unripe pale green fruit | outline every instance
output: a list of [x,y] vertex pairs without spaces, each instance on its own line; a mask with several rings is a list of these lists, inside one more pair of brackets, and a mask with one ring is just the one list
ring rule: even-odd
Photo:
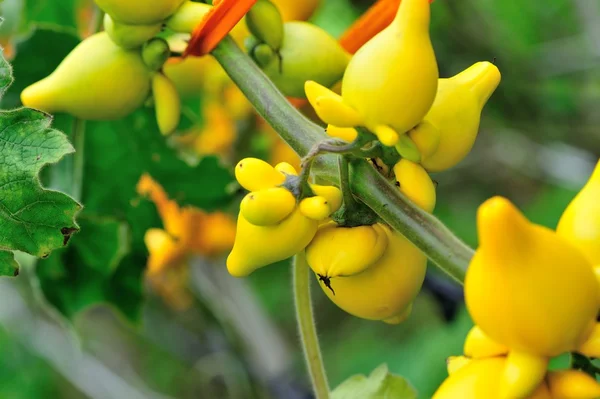
[[175,12],[186,0],[153,0],[151,3],[147,0],[95,0],[96,4],[105,12],[110,15],[116,21],[123,23],[134,25],[145,25],[161,23]]
[[283,21],[280,13],[276,5],[269,0],[258,0],[247,14],[245,20],[249,30],[258,40],[266,44],[274,50],[279,50],[283,42],[284,32]]
[[177,127],[179,123],[181,112],[181,102],[175,86],[166,76],[161,73],[156,73],[152,79],[152,88],[155,106],[157,121],[160,130],[163,135],[171,134]]
[[142,50],[142,58],[144,62],[150,70],[155,71],[160,70],[168,59],[170,55],[170,50],[169,45],[164,39],[160,38],[154,38],[145,44]]
[[150,90],[151,73],[144,63],[139,51],[126,50],[116,45],[104,31],[87,38],[74,49],[63,61],[53,73],[44,79],[26,88],[21,94],[21,99],[24,105],[50,113],[65,112],[83,119],[94,120],[109,120],[123,118],[142,105],[147,98]]
[[284,38],[282,46],[279,51],[279,57],[275,57],[271,63],[262,69],[280,90],[287,96],[305,98],[304,87],[305,81],[312,80],[326,87],[331,87],[342,78],[350,56],[333,37],[320,28],[305,22],[293,21],[284,24]]
[[105,14],[104,21],[104,28],[112,40],[116,44],[123,48],[130,49],[141,47],[144,43],[152,38],[161,31],[162,24],[160,23],[149,25],[130,25],[116,22],[107,14]]
[[212,7],[208,4],[198,3],[190,1],[186,1],[166,22],[166,26],[170,29],[176,32],[187,33],[192,33],[195,28],[201,21],[205,15],[209,12]]
[[252,56],[255,62],[262,68],[266,67],[277,60],[278,58],[274,51],[270,46],[265,43],[262,43],[255,46],[252,50]]

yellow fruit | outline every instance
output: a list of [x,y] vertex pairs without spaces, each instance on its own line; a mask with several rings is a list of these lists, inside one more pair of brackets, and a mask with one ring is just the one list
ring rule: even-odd
[[519,398],[529,396],[543,381],[548,365],[548,358],[529,354],[528,353],[511,350],[506,358],[506,363],[502,374],[500,377],[500,387],[499,396],[502,398]]
[[282,173],[276,170],[266,162],[256,158],[245,158],[236,165],[235,174],[237,180],[241,186],[250,191],[257,191],[278,186],[285,182],[285,175]]
[[[500,378],[504,371],[506,363],[506,357],[491,357],[493,358],[477,359],[472,360],[462,367],[451,373],[434,394],[433,399],[514,399],[517,397],[502,397],[500,391],[502,383]],[[542,381],[541,383],[537,384],[533,393],[521,398],[532,399],[552,399],[546,383]]]
[[[382,320],[389,323],[396,324],[404,320],[410,313],[411,304],[421,287],[426,271],[426,256],[404,237],[398,233],[391,231],[386,225],[379,225],[387,233],[388,245],[383,255],[373,264],[362,272],[348,277],[336,277],[329,280],[330,289],[322,278],[320,282],[321,287],[327,296],[339,307],[352,315],[366,319],[375,320]],[[345,243],[347,248],[363,248],[360,239]],[[322,269],[314,260],[311,266],[318,270]]]
[[310,184],[313,193],[326,199],[330,209],[330,213],[336,212],[341,206],[342,202],[342,193],[340,189],[334,186],[327,186],[314,184]]
[[501,76],[497,67],[489,62],[478,62],[452,78],[439,80],[437,94],[434,103],[420,125],[409,133],[410,138],[414,141],[421,153],[421,163],[427,170],[435,172],[448,169],[459,163],[471,150],[478,133],[481,112],[487,101],[497,87],[500,82]]
[[498,356],[507,354],[509,350],[507,347],[494,341],[487,336],[478,326],[474,326],[468,334],[465,340],[463,353],[470,358],[482,358]]
[[332,125],[328,125],[326,132],[331,137],[339,138],[348,142],[352,142],[358,137],[358,132],[353,128],[342,128]]
[[365,126],[375,134],[384,145],[391,146],[395,145],[403,134],[416,126],[423,118],[433,103],[436,94],[438,81],[438,68],[429,35],[430,9],[429,2],[422,0],[403,0],[398,10],[395,21],[364,45],[352,58],[344,75],[342,86],[342,96],[307,86],[306,91],[307,96],[320,118],[327,123],[340,127]]
[[370,267],[381,258],[386,251],[389,242],[387,229],[380,224],[375,224],[371,226],[347,227],[339,227],[334,221],[321,225],[313,240],[306,249],[306,256],[307,262],[311,268],[317,275],[330,278],[342,276],[351,276],[362,272]]
[[[484,203],[478,211],[478,228],[480,245],[468,269],[465,282],[465,297],[467,306],[474,321],[490,338],[515,350],[550,357],[574,350],[589,336],[600,302],[598,285],[591,265],[583,255],[552,230],[530,223],[507,199],[496,197]],[[506,292],[506,287],[510,287],[510,295],[489,295],[495,292]]]
[[171,134],[177,127],[179,123],[181,114],[181,101],[174,85],[166,76],[161,73],[155,73],[152,79],[152,89],[155,105],[156,115],[159,129],[163,135]]
[[151,5],[145,0],[95,0],[96,4],[105,12],[110,15],[116,21],[133,25],[148,25],[162,22],[176,11],[186,0],[154,0]]
[[328,218],[332,212],[330,207],[326,198],[319,196],[314,196],[312,197],[305,198],[300,201],[299,208],[302,214],[310,219],[318,221],[322,221]]
[[446,361],[448,374],[450,375],[454,373],[470,363],[472,359],[468,357],[462,356],[450,356]]
[[590,262],[595,265],[600,265],[600,161],[588,182],[568,206],[564,212],[559,222],[557,229],[557,233],[579,248],[587,257]]
[[297,208],[291,215],[278,224],[271,226],[256,226],[250,223],[240,214],[238,218],[237,231],[234,246],[227,260],[227,267],[230,274],[236,277],[245,277],[257,269],[288,258],[303,250],[310,242],[317,231],[318,223],[304,216]]
[[272,0],[278,7],[283,17],[284,21],[295,21],[293,20],[303,21],[309,19],[314,12],[320,4],[320,0],[304,0],[300,1],[296,0]]
[[162,28],[162,24],[160,23],[149,25],[129,25],[113,21],[109,14],[105,14],[104,19],[104,28],[113,42],[123,48],[130,49],[141,47],[145,42],[151,39],[159,33]]
[[284,174],[288,175],[297,176],[298,174],[295,168],[290,164],[286,162],[279,162],[275,167],[276,170]]
[[[574,351],[590,337],[600,303],[600,290],[592,266],[582,253],[553,231],[531,223],[505,198],[496,197],[489,200],[480,207],[478,214],[479,247],[470,263],[465,280],[465,295],[466,303],[473,320],[489,338],[509,348],[506,371],[502,375],[501,393],[506,397],[521,397],[532,391],[543,378],[549,358],[565,352]],[[508,295],[490,295],[491,293],[504,292]]]
[[212,7],[206,4],[189,1],[186,1],[166,22],[167,27],[176,32],[191,34],[204,17],[210,10]]
[[317,26],[304,22],[297,21],[284,23],[284,40],[277,56],[273,57],[272,62],[262,68],[265,73],[284,94],[288,96],[301,98],[305,97],[304,86],[306,81],[311,80],[327,87],[333,86],[343,75],[349,60],[350,56],[333,37]]
[[591,333],[585,342],[578,348],[577,347],[577,352],[584,354],[586,356],[596,358],[600,358],[600,323],[596,323]]
[[552,397],[558,399],[592,399],[600,397],[600,385],[594,378],[580,370],[563,370],[549,373],[547,380]]
[[142,105],[147,98],[150,90],[151,73],[144,63],[139,51],[128,51],[114,44],[106,32],[102,32],[89,37],[82,42],[70,53],[50,76],[26,88],[21,94],[21,100],[25,106],[39,109],[49,113],[66,112],[83,119],[94,120],[107,120],[123,118]]
[[296,199],[290,191],[282,187],[275,187],[249,193],[242,201],[240,207],[240,212],[249,223],[259,226],[275,225],[290,215],[296,206]]
[[418,206],[429,213],[433,212],[436,202],[436,192],[435,187],[428,173],[420,165],[405,159],[401,159],[394,167],[395,178],[400,191]]

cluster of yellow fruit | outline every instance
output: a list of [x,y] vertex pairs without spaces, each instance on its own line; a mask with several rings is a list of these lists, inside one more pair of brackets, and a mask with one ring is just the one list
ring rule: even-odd
[[452,78],[439,79],[437,64],[429,35],[430,7],[428,0],[403,0],[392,23],[362,47],[351,59],[342,79],[341,96],[314,81],[305,82],[306,95],[320,118],[329,125],[327,131],[329,135],[351,141],[357,137],[356,127],[365,127],[375,134],[381,143],[390,147],[394,146],[403,157],[423,165],[428,171],[436,172],[448,169],[462,160],[471,150],[478,132],[481,110],[500,82],[500,72],[496,66],[488,62],[479,62]]
[[227,266],[231,275],[239,277],[246,276],[259,268],[288,258],[302,251],[314,237],[319,224],[340,208],[342,201],[341,191],[336,187],[310,184],[310,189],[314,195],[303,198],[288,182],[300,179],[294,167],[284,162],[273,167],[264,161],[254,158],[246,158],[238,163],[235,169],[236,178],[242,187],[250,191],[241,204],[238,218],[236,238],[232,251],[227,260]]
[[[399,233],[395,232],[382,222],[370,225],[347,227],[338,225],[328,217],[342,206],[342,193],[337,187],[309,184],[313,195],[302,199],[294,189],[299,177],[295,169],[285,162],[273,167],[260,159],[249,158],[241,161],[235,168],[236,177],[241,186],[250,191],[241,204],[234,247],[227,261],[228,270],[233,276],[244,277],[259,268],[288,258],[305,250],[307,262],[319,279],[322,289],[333,302],[345,311],[358,317],[396,324],[402,321],[410,314],[411,304],[421,287],[426,272],[426,256]],[[424,210],[431,212],[435,205],[435,187],[422,166],[403,159],[394,168],[400,190]]]
[[[428,0],[403,0],[398,9],[394,22],[368,42],[351,59],[344,51],[344,57],[349,60],[342,81],[342,95],[338,95],[326,88],[337,81],[317,74],[320,82],[310,81],[306,75],[315,72],[303,64],[301,73],[286,67],[283,49],[288,41],[285,29],[261,30],[267,23],[258,23],[259,18],[275,13],[248,14],[249,26],[256,39],[250,52],[271,78],[278,82],[272,73],[279,73],[285,82],[277,84],[287,95],[297,96],[297,81],[309,80],[305,83],[306,95],[320,117],[329,124],[327,131],[329,135],[351,142],[358,138],[360,127],[365,127],[374,133],[382,144],[396,147],[402,158],[392,168],[392,173],[401,192],[426,212],[433,212],[436,200],[435,186],[427,171],[445,170],[457,164],[471,149],[477,134],[482,108],[499,83],[501,74],[493,64],[481,61],[454,77],[439,80],[436,61],[428,34],[430,6]],[[403,321],[410,313],[412,301],[421,288],[426,269],[427,257],[401,234],[378,222],[361,225],[338,225],[335,221],[326,219],[318,227],[313,223],[310,228],[297,222],[296,226],[277,236],[280,244],[264,249],[269,241],[254,241],[259,235],[250,232],[251,221],[244,210],[250,200],[247,196],[242,205],[235,247],[229,261],[232,274],[239,275],[231,265],[239,265],[244,255],[247,263],[259,257],[260,267],[305,250],[307,263],[315,273],[325,294],[342,309],[361,318],[396,323]],[[321,59],[317,54],[307,55],[315,49],[304,49],[294,61]],[[277,199],[280,205],[286,203],[284,215],[289,215],[295,199],[287,192],[287,200]],[[312,39],[305,35],[302,48],[326,46],[331,40],[319,39],[319,45],[308,46]],[[263,209],[271,217],[280,220],[272,205]],[[270,253],[282,248],[286,251],[264,260]],[[269,69],[260,57],[278,65]],[[254,191],[238,177],[242,186]],[[333,46],[343,51],[338,43],[331,41]],[[268,2],[263,0],[263,7],[270,10]],[[252,245],[237,245],[238,240]]]
[[596,320],[600,306],[600,289],[597,270],[600,266],[600,162],[588,183],[565,210],[555,231],[531,223],[506,199],[498,197],[490,199],[480,207],[478,214],[479,247],[468,269],[465,284],[466,305],[476,325],[466,338],[463,356],[451,359],[449,363],[449,376],[436,393],[435,398],[531,398],[590,399],[600,397],[600,386],[594,378],[578,370],[548,372],[548,360],[564,353],[577,352],[589,357],[600,358],[600,326]]
[[51,75],[25,89],[20,96],[24,105],[51,113],[66,112],[82,119],[95,120],[111,120],[123,118],[144,104],[152,92],[159,128],[163,134],[171,133],[178,125],[180,118],[180,100],[174,85],[160,70],[170,54],[168,43],[157,36],[165,26],[176,32],[191,33],[193,28],[212,7],[208,5],[185,0],[156,0],[150,8],[145,1],[96,0],[97,5],[106,13],[104,21],[105,32],[97,33],[85,39],[68,55]]

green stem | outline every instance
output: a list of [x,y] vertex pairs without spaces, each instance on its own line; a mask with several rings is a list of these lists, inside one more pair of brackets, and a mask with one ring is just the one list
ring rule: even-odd
[[77,118],[75,118],[73,124],[73,128],[71,140],[75,149],[75,152],[73,156],[72,187],[71,193],[72,197],[78,201],[81,201],[82,197],[85,151],[85,120]]
[[[425,212],[416,206],[389,183],[367,162],[363,160],[352,161],[352,171],[351,188],[356,197],[370,207],[386,222],[396,230],[404,235],[428,256],[439,267],[459,283],[463,282],[467,267],[474,252],[432,215]],[[315,144],[325,138],[324,129],[309,121],[296,110],[245,53],[240,50],[231,38],[226,38],[216,48],[213,55],[258,111],[293,149],[302,156],[308,153]],[[314,161],[312,170],[323,180],[332,184],[339,184],[337,158],[333,155],[323,155]]]
[[344,156],[339,156],[338,161],[339,172],[340,180],[339,184],[342,192],[344,206],[346,211],[350,211],[357,208],[357,203],[352,193],[350,186],[350,180],[349,163],[348,159]]
[[448,229],[439,219],[417,207],[379,174],[373,167],[366,162],[353,162],[351,186],[355,195],[375,212],[392,227],[401,233],[427,255],[429,259],[458,283],[463,284],[468,265],[473,255],[473,250],[465,244]]
[[215,49],[212,54],[253,105],[257,111],[282,137],[300,156],[306,155],[316,142],[326,138],[324,129],[304,118],[287,100],[276,87],[262,72],[246,54],[240,50],[231,37],[226,37]]
[[306,262],[304,254],[300,253],[294,257],[293,268],[293,281],[297,323],[306,363],[311,379],[316,399],[327,399],[329,396],[329,388],[320,350],[314,319],[310,294],[310,270]]

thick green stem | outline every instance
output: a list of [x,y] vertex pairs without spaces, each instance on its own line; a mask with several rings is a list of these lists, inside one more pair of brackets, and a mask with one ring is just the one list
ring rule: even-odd
[[310,294],[310,270],[306,262],[304,254],[300,253],[294,257],[293,272],[294,273],[293,280],[296,315],[299,332],[306,363],[311,379],[316,399],[327,399],[329,396],[329,389],[325,370],[322,359],[314,320]]
[[302,156],[306,155],[316,142],[326,138],[324,129],[309,121],[298,112],[287,100],[276,87],[262,72],[246,54],[240,50],[231,37],[226,37],[211,54],[217,59],[224,69],[253,105],[257,111],[281,136],[292,148]]
[[[363,160],[352,161],[352,172],[351,187],[355,196],[369,206],[387,223],[404,235],[428,256],[441,269],[458,282],[462,284],[473,251],[451,232],[435,217],[421,210],[391,185],[367,162]],[[301,115],[287,100],[246,54],[241,51],[232,39],[226,37],[212,53],[221,65],[258,111],[293,149],[302,156],[306,155],[315,144],[325,138],[324,130]],[[339,183],[338,168],[336,156],[324,155],[314,161],[312,170],[324,181],[334,184]]]
[[351,186],[356,196],[367,205],[396,230],[400,232],[420,249],[442,270],[459,283],[463,283],[468,265],[473,255],[473,250],[465,244],[448,229],[439,219],[417,207],[379,174],[373,167],[366,162],[361,161],[352,163],[353,169]]

